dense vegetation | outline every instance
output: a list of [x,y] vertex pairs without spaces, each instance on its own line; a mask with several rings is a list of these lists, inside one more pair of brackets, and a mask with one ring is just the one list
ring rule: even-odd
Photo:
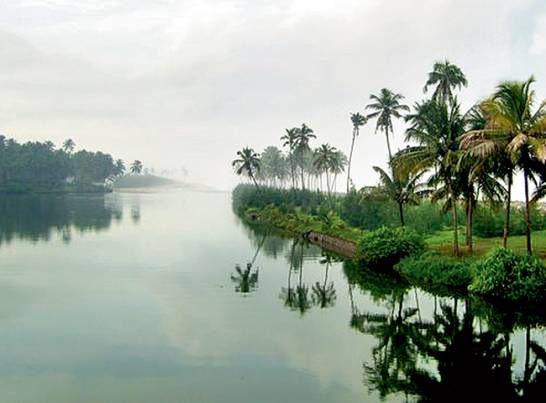
[[[324,208],[334,209],[351,225],[369,229],[382,225],[392,225],[394,216],[400,225],[419,226],[422,216],[411,218],[412,206],[425,202],[429,204],[424,210],[415,212],[429,214],[430,204],[441,202],[435,212],[437,229],[446,225],[452,228],[452,251],[457,257],[460,253],[460,225],[464,225],[464,240],[469,254],[473,251],[473,236],[503,235],[503,245],[507,246],[509,234],[525,233],[527,253],[532,254],[531,230],[544,228],[544,218],[534,208],[536,202],[546,194],[546,102],[538,103],[533,89],[534,79],[501,82],[487,99],[478,102],[468,111],[463,111],[455,93],[469,84],[462,70],[448,61],[435,63],[426,81],[424,91],[433,90],[430,98],[409,107],[400,93],[384,88],[372,95],[364,113],[357,112],[350,115],[352,128],[349,158],[333,146],[325,144],[312,148],[311,144],[316,138],[314,131],[306,124],[286,130],[281,139],[285,152],[274,146],[268,146],[261,155],[248,146],[238,152],[233,164],[237,174],[248,177],[256,188],[270,187],[306,191],[311,190],[325,198],[317,205],[301,206],[313,210]],[[352,182],[350,168],[355,144],[361,128],[374,118],[376,130],[384,134],[388,156],[388,167],[373,167],[379,175],[379,186],[356,190]],[[391,149],[390,138],[393,134],[393,122],[403,118],[408,124],[405,134],[407,147],[395,152]],[[511,191],[514,175],[522,173],[525,185],[525,202],[522,211],[515,211]],[[346,169],[347,196],[340,202],[336,192],[337,179]],[[285,206],[297,205],[298,201],[287,191],[282,196]],[[534,193],[530,195],[529,180],[538,183]],[[420,231],[432,231],[428,221],[428,228],[421,226]],[[489,206],[503,204],[504,211]],[[306,194],[305,199],[318,200]],[[377,194],[382,194],[384,200],[380,201]],[[278,196],[268,191],[269,197]]]
[[[40,192],[61,192],[66,191],[89,192],[102,192],[106,190],[105,183],[125,173],[125,166],[122,160],[114,160],[111,155],[99,151],[95,152],[84,150],[74,152],[75,144],[71,139],[66,140],[61,148],[56,148],[52,142],[34,142],[20,143],[15,140],[0,136],[0,192],[17,193],[29,191]],[[140,165],[130,167],[133,172],[138,173],[142,170],[142,164],[136,160]]]

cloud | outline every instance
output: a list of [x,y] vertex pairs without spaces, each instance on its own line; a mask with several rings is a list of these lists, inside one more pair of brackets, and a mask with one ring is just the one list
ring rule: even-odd
[[[539,77],[546,66],[540,54],[541,20],[537,20],[537,32],[521,37],[522,27],[512,22],[529,20],[538,0],[517,2],[486,0],[477,5],[469,0],[425,0],[418,2],[273,0],[179,1],[110,0],[76,2],[33,0],[0,4],[0,86],[0,129],[19,138],[52,138],[57,142],[71,135],[81,146],[102,148],[126,159],[139,158],[149,165],[186,165],[197,179],[222,187],[236,182],[228,164],[237,148],[248,144],[260,149],[276,143],[284,128],[306,122],[314,128],[322,142],[331,142],[344,150],[350,142],[349,113],[362,109],[371,93],[387,86],[403,93],[410,104],[422,98],[422,85],[433,61],[446,57],[463,67],[471,85],[460,95],[465,107],[488,94],[499,79],[525,77],[532,73],[538,74],[537,93],[544,94],[546,78]],[[364,127],[355,152],[355,179],[359,185],[375,183],[376,177],[370,166],[386,164],[384,138],[375,134],[372,124]],[[395,135],[395,148],[402,145],[403,125],[399,123]]]

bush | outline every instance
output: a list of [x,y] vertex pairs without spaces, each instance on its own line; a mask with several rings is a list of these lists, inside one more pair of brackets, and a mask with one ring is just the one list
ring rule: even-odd
[[519,254],[513,251],[504,248],[500,248],[493,251],[485,258],[479,261],[473,266],[474,279],[468,290],[487,297],[497,298],[503,300],[515,302],[534,302],[544,300],[546,291],[546,268],[538,258],[532,256]]
[[395,264],[399,262],[402,258],[420,253],[424,250],[425,246],[424,240],[416,231],[401,227],[393,228],[387,227],[382,227],[363,235],[360,241],[360,247],[361,259],[366,266],[375,267],[386,267],[390,268]]
[[401,260],[395,267],[398,272],[409,279],[425,285],[462,289],[466,290],[472,280],[472,272],[470,262],[442,255],[437,252],[427,252],[419,256],[408,257]]

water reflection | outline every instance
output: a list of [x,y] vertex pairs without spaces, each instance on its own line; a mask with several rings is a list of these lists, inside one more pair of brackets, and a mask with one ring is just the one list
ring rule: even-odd
[[334,260],[334,256],[326,252],[325,253],[325,257],[319,262],[324,265],[325,265],[324,278],[323,282],[321,283],[317,281],[312,288],[313,294],[312,299],[314,304],[321,308],[334,307],[336,300],[336,292],[333,281],[328,284],[328,272],[332,263]]
[[[73,232],[84,233],[90,231],[96,232],[108,229],[113,221],[120,222],[123,216],[122,206],[115,196],[89,195],[82,196],[62,195],[58,196],[46,195],[3,195],[0,199],[0,246],[15,239],[29,240],[34,242],[51,239],[52,235],[58,234],[64,243],[68,243],[72,240]],[[139,200],[134,198],[132,211],[139,211]]]
[[257,288],[258,282],[259,270],[252,271],[252,263],[247,263],[245,270],[241,269],[240,265],[236,265],[235,269],[236,273],[231,275],[231,279],[235,284],[235,291],[246,294],[253,291]]

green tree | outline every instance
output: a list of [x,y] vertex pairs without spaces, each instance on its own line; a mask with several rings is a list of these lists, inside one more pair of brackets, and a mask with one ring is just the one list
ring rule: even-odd
[[453,98],[453,90],[462,88],[467,86],[467,80],[461,69],[447,60],[434,63],[432,71],[428,73],[428,79],[424,87],[423,92],[426,93],[429,87],[436,86],[432,97],[435,101],[442,103],[452,102]]
[[286,134],[282,136],[281,139],[283,142],[283,147],[288,147],[288,153],[290,166],[290,170],[292,182],[292,188],[295,189],[296,187],[296,176],[295,169],[296,171],[295,151],[298,139],[298,128],[292,128],[290,129],[285,129]]
[[143,165],[141,161],[140,160],[136,160],[131,164],[130,168],[130,172],[133,174],[140,175],[143,169]]
[[386,139],[389,157],[389,163],[392,159],[392,155],[389,137],[389,133],[393,134],[393,118],[401,118],[404,111],[409,111],[409,107],[401,102],[404,98],[401,94],[397,93],[383,87],[378,95],[372,94],[370,98],[373,102],[367,105],[365,109],[373,111],[367,115],[367,119],[377,118],[376,127],[376,132],[379,130],[384,132]]
[[305,188],[305,181],[304,177],[305,165],[304,157],[306,153],[310,150],[309,143],[311,139],[316,138],[313,130],[304,123],[303,123],[301,127],[297,129],[296,135],[295,152],[300,166],[301,178],[301,184],[303,191]]
[[546,161],[546,101],[542,102],[534,112],[535,93],[531,87],[535,80],[532,76],[526,81],[509,81],[499,84],[496,91],[491,98],[483,102],[481,106],[487,121],[487,125],[485,129],[470,131],[466,133],[463,139],[463,147],[471,150],[482,157],[497,153],[506,153],[514,165],[523,170],[525,192],[526,245],[528,254],[532,254],[529,179],[533,179],[532,167],[535,159],[543,163]]
[[351,184],[351,167],[353,151],[356,138],[359,136],[360,127],[364,125],[367,121],[367,117],[362,115],[359,113],[351,113],[350,117],[353,127],[352,135],[351,144],[348,161],[347,176],[347,194],[350,190]]
[[63,151],[64,151],[69,154],[71,154],[73,151],[75,147],[75,143],[72,139],[68,138],[70,139],[65,140],[62,147]]
[[236,175],[245,175],[249,177],[253,182],[256,187],[259,188],[259,186],[256,180],[256,174],[260,169],[260,157],[252,148],[246,147],[239,151],[237,153],[238,158],[232,161],[232,165],[236,170]]
[[379,167],[375,166],[373,168],[380,176],[380,180],[381,186],[389,198],[397,204],[399,211],[401,225],[405,226],[404,213],[404,206],[410,204],[417,204],[426,195],[430,193],[425,184],[419,182],[424,174],[426,172],[422,171],[416,174],[405,175],[400,172],[400,170],[393,170],[392,176]]

